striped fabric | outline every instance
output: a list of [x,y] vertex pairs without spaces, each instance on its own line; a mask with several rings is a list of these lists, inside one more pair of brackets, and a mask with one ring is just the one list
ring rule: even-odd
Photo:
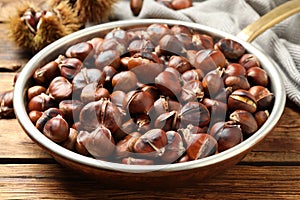
[[[209,26],[228,32],[232,34],[236,34],[245,27],[273,8],[285,2],[287,0],[216,0],[194,1],[193,7],[184,10],[174,11],[158,4],[152,0],[144,0],[144,5],[138,18],[160,18],[190,21]],[[281,73],[283,77],[287,95],[287,97],[297,105],[300,106],[300,13],[287,19],[259,36],[255,41],[265,52],[267,54],[279,65]],[[116,6],[116,10],[122,10],[122,12],[115,12],[116,19],[130,19],[134,18],[131,14],[128,1],[122,1]]]

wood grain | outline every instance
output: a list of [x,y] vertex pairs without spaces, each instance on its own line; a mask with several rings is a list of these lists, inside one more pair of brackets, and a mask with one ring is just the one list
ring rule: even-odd
[[153,190],[148,190],[145,184],[145,190],[137,190],[133,188],[127,188],[121,189],[105,187],[103,183],[88,179],[84,177],[80,177],[74,172],[55,164],[17,165],[12,164],[8,165],[0,165],[0,198],[3,199],[142,199],[140,198],[149,199],[300,199],[300,166],[287,167],[277,166],[254,167],[252,166],[235,166],[217,177],[201,182],[195,183],[195,182],[183,187],[170,189]]

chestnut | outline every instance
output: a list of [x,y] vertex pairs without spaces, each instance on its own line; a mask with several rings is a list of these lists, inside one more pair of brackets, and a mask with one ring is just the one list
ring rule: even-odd
[[110,94],[108,90],[101,85],[98,85],[100,84],[94,82],[87,85],[82,89],[80,96],[80,98],[83,103],[87,103],[93,101],[97,101],[103,98],[109,98],[110,96]]
[[97,159],[98,158],[102,158],[110,156],[114,152],[115,148],[115,143],[110,130],[104,126],[99,125],[99,127],[82,138],[82,143],[86,149],[91,155]]
[[154,50],[154,46],[150,40],[142,39],[136,39],[138,40],[134,40],[129,44],[128,49],[129,52],[132,57],[135,53],[148,52],[153,52]]
[[260,67],[260,63],[255,55],[247,53],[248,54],[245,54],[240,58],[239,63],[247,70],[252,67]]
[[166,131],[164,131],[160,129],[151,129],[143,135],[138,138],[133,147],[133,152],[148,157],[161,157],[165,151],[165,147],[167,146],[168,142],[167,136],[165,132]]
[[81,101],[77,100],[62,100],[59,104],[59,111],[60,109],[63,113],[65,119],[70,122],[77,122],[79,120],[79,116],[80,112],[84,105]]
[[80,131],[77,136],[75,143],[75,148],[76,152],[77,152],[82,155],[88,156],[89,154],[89,153],[83,143],[89,135],[90,133],[86,131]]
[[218,152],[221,152],[231,148],[235,146],[243,141],[243,136],[242,131],[239,125],[237,125],[233,122],[232,121],[229,121],[225,122],[219,122],[213,125],[211,129],[210,130],[210,135],[211,135],[217,140],[218,144]]
[[192,35],[191,34],[181,33],[175,33],[174,35],[178,40],[181,44],[182,43],[185,50],[185,51],[189,49],[193,49]]
[[244,76],[229,76],[225,78],[224,83],[226,87],[228,87],[232,88],[233,91],[240,89],[248,90],[250,87],[250,83],[249,83],[247,78]]
[[245,90],[239,89],[235,91],[228,97],[228,106],[229,110],[233,111],[239,109],[245,110],[251,113],[253,113],[255,112],[257,108],[256,101],[255,97],[249,92]]
[[114,38],[118,39],[122,41],[128,41],[128,38],[127,31],[124,30],[120,28],[115,28],[109,32],[105,35],[104,39],[109,39]]
[[48,63],[41,67],[36,70],[35,71],[33,77],[36,83],[40,85],[47,86],[55,77],[60,76],[60,71],[58,65],[59,64],[55,61],[52,61]]
[[[115,58],[117,59],[116,55],[118,55],[120,56],[126,53],[127,53],[127,41],[119,38],[108,38],[106,39],[105,39],[95,48],[96,54],[99,56],[101,53],[106,52],[106,56],[102,56],[100,60],[95,62],[97,63],[100,61],[104,61],[108,62],[107,56],[110,56],[111,58]],[[97,58],[97,56],[96,55],[96,60]]]
[[133,155],[133,147],[134,145],[141,135],[139,132],[132,132],[124,137],[124,139],[120,140],[116,145],[115,153],[117,158],[122,158],[127,157],[131,155]]
[[38,111],[44,111],[48,109],[48,108],[55,107],[56,104],[53,98],[48,95],[44,93],[42,93],[36,96],[31,99],[30,100],[28,104],[28,110],[31,111],[35,110]]
[[267,74],[266,71],[259,67],[251,67],[251,68],[247,70],[247,77],[250,83],[252,83],[252,85],[260,85],[266,87],[267,87],[269,83],[269,79]]
[[176,111],[172,111],[161,114],[157,117],[154,123],[154,127],[157,128],[161,129],[165,131],[176,130],[180,127],[180,122],[179,113]]
[[186,140],[187,145],[187,149],[186,151],[188,156],[190,160],[195,160],[213,155],[217,153],[218,151],[218,144],[214,137],[210,136],[212,135],[206,134],[201,133],[199,134],[190,134],[184,135],[184,139]]
[[168,67],[172,67],[178,70],[181,74],[185,72],[190,69],[191,69],[191,65],[184,57],[180,56],[171,56],[168,63]]
[[63,116],[63,112],[57,108],[50,108],[46,110],[42,113],[42,114],[38,120],[37,120],[35,125],[38,130],[42,132],[45,124],[46,124],[47,120],[48,121],[52,118],[58,116],[58,115]]
[[174,10],[178,10],[188,8],[192,6],[192,2],[194,1],[190,0],[172,0],[171,3],[171,5]]
[[156,85],[159,90],[160,88],[161,93],[166,96],[175,97],[179,95],[181,91],[181,87],[180,82],[176,75],[168,71],[162,71],[155,79],[155,85]]
[[109,100],[105,99],[101,99],[98,101],[94,101],[87,104],[83,107],[80,113],[79,117],[81,125],[84,130],[89,131],[89,132],[94,130],[101,125],[105,126],[107,128],[113,133],[119,128],[122,121],[122,114],[118,108],[112,103]]
[[119,108],[122,109],[123,105],[123,102],[126,96],[126,93],[122,91],[118,90],[117,91],[113,91],[110,96],[111,102]]
[[202,81],[203,88],[205,92],[205,94],[211,98],[214,98],[224,86],[223,80],[218,74],[214,73],[210,73],[206,74]]
[[206,106],[199,102],[187,102],[182,108],[179,114],[182,124],[186,125],[189,124],[190,124],[201,127],[208,125],[210,121],[210,115],[209,111]]
[[169,25],[163,24],[153,24],[149,25],[146,29],[147,35],[148,33],[149,38],[155,46],[157,45],[159,40],[164,36],[170,32],[170,30],[168,26]]
[[194,48],[194,49],[198,50],[207,49],[213,49],[213,38],[210,36],[205,34],[201,34],[195,33],[194,35],[193,33],[192,40]]
[[267,120],[269,116],[270,115],[268,110],[264,110],[263,112],[262,110],[257,112],[254,114],[254,116],[257,122],[259,128],[260,127],[267,121]]
[[150,114],[151,119],[155,119],[160,115],[167,112],[171,111],[175,111],[179,112],[181,108],[181,107],[180,103],[169,98],[170,97],[161,96],[160,98],[155,101],[153,106],[150,111],[149,116]]
[[215,48],[220,50],[221,51],[222,51],[226,58],[231,59],[239,59],[245,52],[246,51],[244,47],[239,43],[231,39],[226,38],[222,38],[215,44]]
[[75,146],[78,134],[78,131],[72,128],[69,129],[69,133],[68,137],[61,145],[65,148],[69,150],[73,151],[75,150]]
[[58,115],[48,120],[45,124],[43,130],[43,134],[50,139],[55,142],[58,143],[62,142],[68,139],[69,135],[69,126],[67,122],[63,119],[61,115]]
[[172,163],[182,156],[185,151],[185,147],[183,145],[183,140],[181,136],[178,132],[174,131],[169,131],[165,133],[167,134],[168,143],[166,147],[165,146],[165,151],[163,155],[161,157],[162,160],[168,163]]
[[159,49],[161,54],[164,55],[181,55],[181,56],[185,55],[186,51],[186,50],[184,46],[178,39],[178,38],[173,35],[167,34],[160,39],[159,44]]
[[60,60],[59,63],[58,67],[59,67],[61,75],[70,81],[72,81],[72,80],[76,74],[80,72],[80,71],[83,66],[83,64],[79,59],[75,58],[57,58]]
[[207,108],[210,112],[210,125],[212,125],[216,123],[216,122],[223,121],[226,119],[227,115],[228,105],[225,103],[217,100],[206,98],[204,98],[202,102]]
[[253,134],[254,132],[258,130],[258,125],[255,118],[254,117],[250,112],[243,110],[235,110],[234,112],[230,114],[230,120],[235,122],[239,124],[241,126],[242,132],[248,136]]
[[59,77],[54,78],[51,82],[48,88],[49,96],[53,98],[55,101],[59,101],[63,100],[70,99],[72,95],[73,87],[71,83],[65,78],[61,76],[57,76]]
[[148,114],[150,110],[154,103],[154,99],[151,95],[150,93],[138,90],[134,90],[126,94],[126,96],[123,102],[123,110],[127,111],[132,114]]
[[181,98],[180,99],[185,102],[192,101],[201,101],[203,99],[204,95],[204,90],[202,84],[199,80],[191,80],[183,85],[181,94]]
[[184,83],[188,82],[192,80],[195,80],[202,81],[203,77],[205,76],[204,72],[200,69],[191,69],[193,70],[189,70],[185,72],[181,75],[181,79]]
[[133,90],[137,88],[137,84],[138,80],[135,74],[131,71],[123,71],[119,73],[118,73],[113,77],[112,82],[112,86],[114,87],[114,91],[119,90],[126,92],[132,91]]
[[33,86],[29,88],[28,87],[27,93],[27,97],[29,101],[34,97],[41,94],[42,93],[46,93],[46,88],[42,86],[38,85],[34,85],[36,86]]
[[226,68],[225,73],[224,71],[225,77],[230,76],[246,76],[246,69],[241,65],[237,63],[230,63]]
[[93,49],[93,45],[91,43],[85,42],[82,42],[75,44],[70,47],[66,50],[66,56],[70,58],[76,58],[82,61],[86,60],[84,59],[88,59],[92,57],[93,57],[94,54]]
[[268,88],[261,86],[254,86],[249,89],[249,93],[251,93],[255,98],[257,102],[258,111],[259,110],[266,110],[270,109],[273,103],[274,99],[274,94],[269,91]]
[[150,63],[142,65],[136,67],[130,70],[136,75],[136,76],[139,82],[139,83],[146,84],[152,84],[155,82],[155,78],[164,70],[164,66],[162,64],[154,63]]
[[95,65],[97,69],[102,70],[105,66],[109,65],[117,69],[120,67],[120,54],[115,50],[107,50],[102,52],[96,57],[95,61]]
[[43,112],[34,110],[32,112],[31,110],[28,114],[29,117],[32,123],[35,125],[38,119],[42,116]]
[[[74,77],[72,81],[73,89],[74,92],[73,96],[74,97],[77,99],[81,98],[80,97],[81,90],[87,85],[94,82],[98,83],[103,85],[105,82],[105,73],[97,69],[92,69],[82,68],[80,72]],[[74,96],[74,94],[78,95],[78,96]],[[79,93],[79,95],[77,94]]]
[[193,31],[188,27],[183,25],[178,25],[180,24],[176,25],[175,25],[170,28],[171,33],[175,34],[173,35],[179,34],[192,35]]
[[102,71],[105,73],[105,82],[107,83],[111,83],[113,76],[117,74],[118,73],[116,69],[111,66],[105,66]]
[[204,73],[207,73],[218,68],[218,67],[223,68],[226,66],[227,62],[225,57],[221,51],[214,50],[210,49],[203,49],[205,50],[201,50],[196,53],[194,63],[191,63],[195,68],[200,69],[204,71]]

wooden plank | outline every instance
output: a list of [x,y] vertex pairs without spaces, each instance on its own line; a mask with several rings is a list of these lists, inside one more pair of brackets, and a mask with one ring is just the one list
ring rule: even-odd
[[139,199],[143,198],[150,199],[245,199],[300,199],[300,166],[287,167],[277,166],[256,167],[254,166],[236,166],[213,178],[199,182],[192,182],[186,186],[178,188],[155,190],[150,190],[145,184],[145,190],[138,190],[133,188],[127,189],[121,189],[104,186],[103,183],[80,176],[74,172],[55,164],[45,165],[41,164],[35,165],[0,165],[0,198],[3,199]]

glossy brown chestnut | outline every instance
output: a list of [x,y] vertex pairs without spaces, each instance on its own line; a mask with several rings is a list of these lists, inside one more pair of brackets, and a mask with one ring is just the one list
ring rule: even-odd
[[69,135],[69,126],[67,122],[63,119],[61,115],[58,115],[48,120],[45,124],[43,130],[43,134],[50,139],[55,142],[58,143],[62,142],[68,139]]
[[256,57],[255,55],[247,53],[248,54],[245,54],[240,58],[239,63],[243,66],[244,66],[246,70],[252,67],[260,67],[260,63]]
[[254,113],[257,109],[256,100],[254,96],[249,92],[246,90],[239,89],[235,91],[228,97],[228,106],[229,110],[233,111],[238,109],[245,110],[251,113]]
[[39,68],[35,71],[33,77],[36,83],[44,86],[48,86],[48,85],[55,77],[60,76],[60,71],[58,67],[58,63],[56,61],[52,61]]
[[164,24],[155,24],[157,23],[149,25],[146,29],[147,34],[149,38],[155,46],[157,45],[159,40],[164,36],[170,32],[168,25]]
[[172,8],[175,10],[179,10],[191,7],[192,5],[192,0],[172,0],[171,3]]
[[42,115],[43,113],[40,111],[34,111],[36,110],[29,112],[28,115],[32,123],[35,125],[37,121]]
[[202,127],[208,125],[210,121],[210,115],[209,111],[206,106],[199,102],[187,102],[182,108],[180,112],[179,116],[183,125],[184,125],[193,124],[191,125]]
[[41,94],[42,93],[46,93],[46,88],[42,86],[38,85],[34,85],[36,86],[33,86],[29,88],[28,88],[27,92],[27,96],[28,100],[30,100],[34,97]]
[[42,133],[43,131],[44,125],[45,125],[47,121],[48,121],[54,117],[59,116],[57,115],[63,116],[63,112],[57,108],[50,108],[46,110],[42,113],[42,114],[40,118],[37,120],[35,125],[37,129],[41,131]]
[[91,43],[85,42],[81,42],[74,45],[73,45],[66,50],[66,56],[70,58],[76,58],[82,61],[84,61],[86,59],[92,58],[94,54],[93,49],[93,45]]
[[237,63],[230,63],[226,68],[226,69],[224,73],[225,77],[230,76],[246,76],[246,69],[241,65]]
[[107,128],[113,133],[120,127],[122,120],[122,114],[118,108],[112,103],[109,100],[105,99],[101,99],[101,100],[88,103],[82,109],[80,113],[79,119],[83,129],[90,132],[94,130],[101,125],[105,126]]
[[134,90],[136,91],[132,91],[126,94],[126,96],[123,102],[123,110],[127,111],[132,114],[148,114],[150,110],[154,103],[154,99],[151,95],[150,93],[138,90]]
[[44,93],[42,93],[34,97],[29,101],[28,106],[28,110],[31,111],[35,110],[38,111],[44,111],[49,108],[54,107],[55,107],[55,103],[53,98],[48,95]]
[[106,66],[108,65],[114,67],[116,69],[118,69],[120,65],[120,54],[115,50],[108,50],[103,52],[102,52],[97,56],[95,60],[95,64],[96,68],[101,70]]
[[114,91],[119,90],[126,92],[132,91],[133,90],[137,88],[137,84],[138,80],[135,74],[131,71],[123,71],[119,73],[118,73],[113,77],[112,82],[112,86],[114,87]]
[[135,53],[148,52],[153,52],[154,50],[154,46],[150,40],[142,39],[137,39],[139,40],[134,40],[129,44],[128,49],[129,52],[132,57]]
[[108,90],[101,85],[98,85],[100,84],[94,82],[87,85],[82,89],[80,96],[80,98],[83,103],[87,103],[93,101],[97,101],[103,98],[109,98],[110,96],[110,94]]
[[251,67],[251,68],[247,70],[247,77],[249,81],[252,85],[260,85],[266,87],[267,87],[269,83],[269,79],[267,74],[266,71],[259,67]]
[[138,16],[142,8],[143,4],[143,0],[130,0],[130,8],[134,16]]
[[162,64],[156,63],[149,63],[147,64],[143,64],[136,67],[130,70],[136,75],[136,76],[139,82],[143,84],[152,84],[155,82],[155,78],[164,70],[164,66]]
[[226,58],[231,59],[239,59],[245,52],[245,48],[239,43],[231,39],[223,38],[222,38],[215,44],[215,48],[220,50],[221,51],[222,51]]
[[181,73],[183,73],[190,69],[191,69],[191,65],[184,57],[180,56],[171,56],[168,63],[168,67],[171,67],[176,69]]
[[249,83],[247,78],[244,76],[227,76],[229,77],[225,78],[224,83],[226,87],[228,87],[232,88],[232,92],[233,91],[240,89],[248,90],[250,87],[250,83]]
[[196,56],[195,54],[195,59],[194,63],[191,63],[195,68],[200,69],[204,71],[204,73],[207,73],[218,68],[218,67],[222,68],[226,66],[227,62],[225,57],[221,51],[214,50],[210,49],[205,49],[197,52]]
[[202,134],[196,134],[184,135],[184,139],[186,140],[187,146],[187,154],[190,160],[195,160],[210,156],[216,154],[218,150],[218,144],[214,137],[208,134]]
[[86,139],[89,135],[90,133],[86,131],[80,131],[77,136],[75,144],[75,148],[76,152],[77,152],[82,155],[88,156],[89,154],[89,153],[83,143],[83,141],[84,141],[88,140]]
[[[95,50],[96,51],[96,55],[99,55],[104,52],[107,52],[106,56],[111,56],[111,58],[115,58],[116,55],[120,55],[120,56],[126,53],[127,53],[127,41],[122,39],[116,38],[107,38],[109,39],[104,39],[100,45],[101,46],[97,46]],[[109,61],[105,58],[107,57],[100,57],[102,58],[98,61]],[[98,62],[97,60],[96,63]]]
[[116,151],[115,149],[116,158],[122,158],[134,155],[133,151],[133,147],[136,142],[141,136],[142,135],[138,132],[132,132],[124,137],[124,139],[120,140],[116,145]]
[[241,126],[242,132],[248,136],[253,134],[254,132],[258,130],[258,125],[255,118],[254,117],[250,112],[243,110],[237,110],[230,114],[230,120],[235,122]]
[[235,146],[243,141],[243,136],[242,131],[239,125],[237,125],[233,122],[229,121],[225,122],[219,122],[213,125],[210,131],[210,135],[211,135],[217,140],[218,144],[218,152],[221,152],[231,148]]
[[99,126],[99,127],[82,138],[83,140],[81,141],[84,146],[89,153],[94,157],[97,158],[101,158],[111,156],[115,149],[115,143],[111,133],[109,129],[108,129],[104,126]]
[[166,96],[175,97],[179,95],[181,91],[181,87],[180,82],[176,75],[168,71],[163,71],[165,72],[161,72],[155,79],[155,85],[156,85],[159,90],[160,88],[161,93]]
[[192,80],[195,80],[202,81],[202,80],[205,75],[203,71],[199,69],[191,69],[193,70],[189,70],[185,72],[181,75],[181,79],[184,83],[188,82]]
[[166,55],[185,55],[186,51],[185,47],[184,46],[178,39],[178,38],[173,35],[169,34],[168,34],[164,36],[159,40],[159,49],[161,54]]
[[48,92],[50,97],[52,97],[55,101],[59,101],[63,100],[70,99],[72,95],[73,87],[71,83],[65,78],[61,76],[57,76],[59,77],[54,78],[51,82],[48,88]]
[[194,35],[193,33],[192,40],[193,44],[195,49],[197,50],[208,49],[213,49],[213,44],[214,46],[213,39],[211,36],[205,34],[201,34],[195,33]]
[[60,61],[58,66],[60,70],[61,75],[70,81],[72,81],[72,80],[77,73],[79,73],[83,66],[83,64],[79,59],[75,58],[66,58],[62,57],[57,59]]
[[153,107],[151,108],[150,115],[151,119],[155,119],[160,115],[164,113],[172,111],[176,111],[179,112],[181,108],[181,107],[180,103],[169,98],[170,97],[161,96],[160,98],[155,101]]
[[199,80],[192,80],[186,83],[182,86],[181,98],[180,98],[183,102],[196,101],[201,101],[204,97],[204,90],[202,84]]
[[213,98],[218,94],[220,90],[224,88],[224,85],[223,80],[218,74],[214,73],[209,73],[207,74],[206,74],[202,81],[203,89],[204,87],[205,94],[211,98]]
[[78,131],[75,129],[71,128],[70,127],[69,132],[68,138],[60,145],[67,149],[73,151],[75,150],[75,146],[78,134]]
[[128,41],[128,38],[127,31],[124,30],[120,28],[115,28],[113,29],[105,35],[104,39],[109,39],[114,38],[118,39],[122,41]]
[[133,151],[138,154],[140,154],[147,157],[161,157],[165,151],[165,147],[167,146],[168,142],[167,136],[165,132],[163,130],[159,129],[151,129],[151,130],[145,133],[145,134],[138,138],[133,147]]
[[249,89],[249,93],[251,93],[255,98],[257,102],[258,111],[259,110],[267,110],[271,108],[274,100],[274,94],[270,92],[268,88],[261,86],[254,86]]
[[7,90],[9,91],[0,92],[0,119],[3,118],[14,118],[15,116],[13,106],[13,90]]
[[79,120],[79,116],[80,112],[84,105],[81,101],[77,100],[64,100],[59,103],[59,111],[60,109],[63,113],[65,119],[70,122],[77,122]]
[[170,131],[166,132],[168,143],[165,149],[165,151],[161,158],[164,161],[168,163],[173,163],[179,159],[183,154],[185,151],[185,149],[183,145],[183,140],[181,136],[178,132],[172,131]]
[[157,128],[161,129],[165,131],[176,130],[180,127],[180,122],[179,113],[176,111],[172,111],[161,114],[157,117],[154,123],[154,127]]
[[267,110],[263,110],[265,111],[259,111],[254,114],[254,116],[257,122],[259,128],[260,127],[267,121],[267,120],[269,116],[269,111]]
[[217,122],[221,121],[225,121],[227,116],[228,105],[225,103],[217,100],[206,98],[204,98],[202,102],[207,108],[210,112],[210,125],[212,125],[216,123]]

